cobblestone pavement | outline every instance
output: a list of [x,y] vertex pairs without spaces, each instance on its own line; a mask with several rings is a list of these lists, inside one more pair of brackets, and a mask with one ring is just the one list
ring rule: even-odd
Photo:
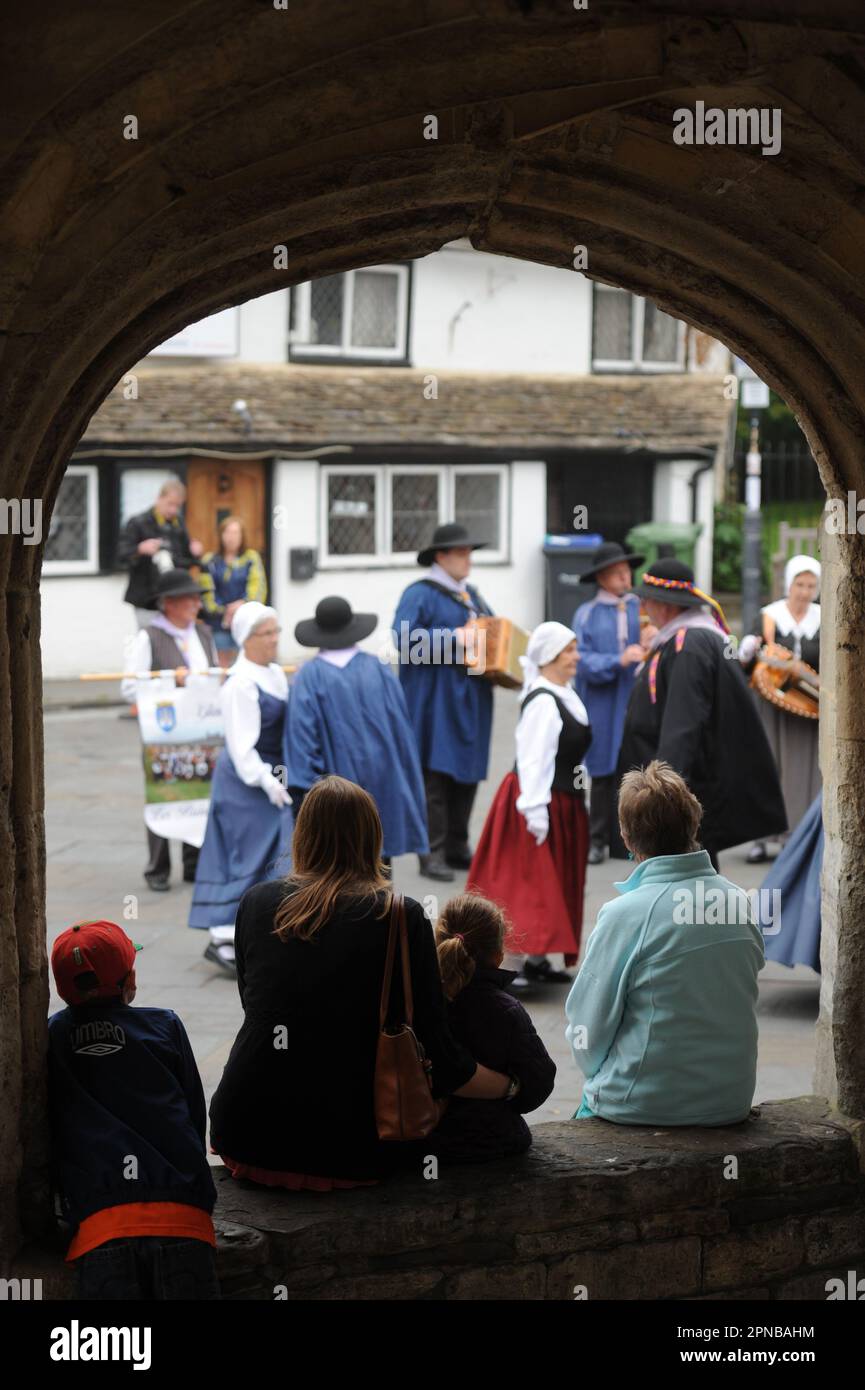
[[[235,985],[202,958],[207,934],[186,928],[191,886],[181,882],[179,846],[172,846],[173,878],[171,893],[154,895],[144,884],[145,839],[142,815],[143,781],[137,725],[116,708],[48,708],[45,718],[49,944],[61,929],[78,919],[103,917],[120,922],[145,948],[139,958],[137,1003],[174,1008],[186,1024],[209,1097],[217,1083],[242,1016]],[[766,1100],[807,1094],[811,1088],[819,980],[811,970],[768,964],[760,978],[760,1050],[756,1100]],[[551,987],[526,1006],[559,1068],[555,1090],[546,1105],[531,1116],[533,1122],[569,1117],[578,1103],[581,1080],[565,1048],[563,1008],[566,987]],[[516,698],[508,692],[497,690],[490,778],[479,790],[472,825],[476,837],[499,780],[512,764]],[[614,895],[613,880],[627,875],[622,862],[589,868],[585,918],[587,935],[603,902]],[[746,889],[758,887],[765,869],[744,864],[745,847],[721,855],[721,870]],[[413,855],[395,861],[395,882],[402,891],[420,899],[441,887],[419,877]],[[446,893],[459,891],[464,880],[460,877]],[[61,1003],[52,991],[51,1011]]]

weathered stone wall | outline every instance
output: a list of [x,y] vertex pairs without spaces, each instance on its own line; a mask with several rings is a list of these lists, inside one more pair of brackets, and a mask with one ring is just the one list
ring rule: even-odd
[[[865,1277],[865,1177],[860,1173],[854,1135],[829,1114],[824,1102],[810,1099],[764,1105],[761,1116],[733,1129],[654,1132],[593,1121],[539,1125],[533,1148],[525,1158],[457,1170],[443,1170],[436,1181],[406,1175],[380,1188],[325,1196],[272,1193],[234,1182],[224,1169],[218,1181],[221,1280],[225,1298],[257,1298],[324,1299],[574,1299],[577,1285],[592,1299],[825,1298],[826,1280],[856,1268]],[[732,1157],[738,1161],[738,1177],[726,1177]]]
[[[861,1124],[841,1122],[823,1101],[812,1097],[764,1105],[759,1116],[728,1130],[656,1130],[611,1125],[599,1120],[538,1125],[532,1150],[520,1159],[442,1170],[436,1181],[406,1174],[377,1188],[322,1195],[278,1192],[234,1181],[225,1169],[216,1170],[218,1259],[223,1297],[230,1300],[443,1299],[575,1299],[575,1291],[589,1299],[825,1299],[828,1278],[865,1277],[865,1163],[860,1167]],[[44,1299],[73,1298],[73,1275],[58,1245],[54,1254],[31,1248],[12,1270],[20,1278],[42,1278]]]

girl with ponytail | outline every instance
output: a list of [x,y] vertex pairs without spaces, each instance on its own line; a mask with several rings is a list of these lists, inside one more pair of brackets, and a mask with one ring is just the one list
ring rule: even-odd
[[536,1109],[551,1095],[557,1070],[524,1008],[507,990],[516,972],[501,969],[509,929],[501,908],[481,896],[466,893],[449,900],[437,921],[435,934],[440,973],[448,1007],[448,1020],[451,1032],[482,1064],[513,1078],[507,1096],[501,1100],[480,1102],[453,1095],[440,1126],[424,1143],[425,1151],[453,1162],[480,1162],[523,1152],[531,1146],[531,1131],[522,1116]]

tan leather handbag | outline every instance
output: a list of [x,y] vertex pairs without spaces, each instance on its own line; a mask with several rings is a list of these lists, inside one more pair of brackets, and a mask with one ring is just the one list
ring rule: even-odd
[[[374,1106],[378,1137],[382,1140],[405,1141],[424,1138],[436,1127],[443,1109],[433,1098],[431,1090],[431,1064],[413,1030],[413,1001],[405,906],[402,896],[394,893],[392,897],[386,957],[380,1005],[380,1027],[374,1079]],[[387,1026],[397,937],[400,945],[404,1003],[404,1022]]]

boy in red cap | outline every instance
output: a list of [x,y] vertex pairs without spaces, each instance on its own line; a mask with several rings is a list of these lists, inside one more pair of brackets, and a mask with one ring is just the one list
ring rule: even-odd
[[49,1019],[49,1091],[53,1160],[64,1216],[76,1229],[66,1259],[76,1262],[80,1297],[88,1299],[218,1299],[212,1218],[215,1191],[206,1155],[204,1094],[188,1038],[179,1017],[170,1009],[130,1008],[135,992],[135,945],[116,923],[99,921],[78,923],[58,936],[50,957],[57,990],[68,1006]]

